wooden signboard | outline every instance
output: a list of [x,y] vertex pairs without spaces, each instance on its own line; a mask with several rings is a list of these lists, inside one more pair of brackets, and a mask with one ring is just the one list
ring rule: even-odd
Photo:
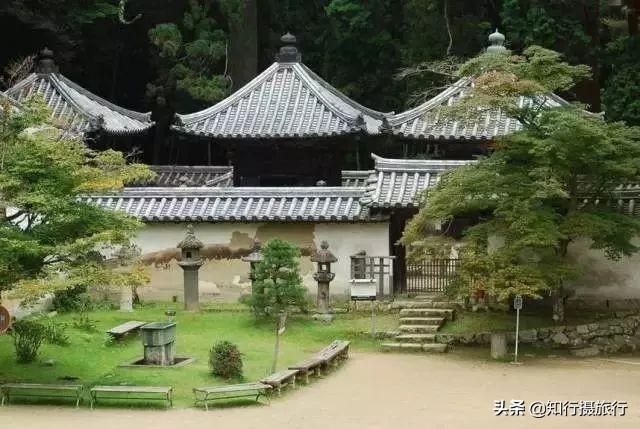
[[0,307],[0,334],[2,334],[6,332],[9,328],[11,324],[11,317],[8,311],[5,307],[1,306]]

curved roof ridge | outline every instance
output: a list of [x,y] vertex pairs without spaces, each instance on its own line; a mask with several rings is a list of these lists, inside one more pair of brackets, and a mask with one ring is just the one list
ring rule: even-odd
[[393,115],[395,111],[383,112],[372,109],[361,104],[335,88],[335,87],[328,82],[303,63],[299,63],[300,67],[315,80],[320,83],[321,86],[329,91],[334,95],[342,99],[345,103],[352,104],[354,108],[360,110],[377,119],[381,119]]
[[464,90],[472,81],[472,77],[463,77],[454,82],[448,87],[430,99],[412,108],[389,117],[387,119],[390,125],[394,126],[399,123],[411,120],[423,115],[434,108],[440,106],[442,102]]
[[61,73],[54,73],[50,75],[56,79],[60,79],[64,84],[69,86],[76,91],[96,102],[117,112],[142,122],[151,122],[151,112],[140,112],[125,108],[115,104],[82,87],[69,79]]
[[176,117],[180,119],[184,125],[188,125],[192,123],[197,122],[204,119],[208,116],[215,114],[228,107],[234,104],[236,100],[251,92],[256,87],[271,75],[275,74],[278,68],[278,63],[274,62],[250,81],[246,84],[239,88],[231,94],[218,102],[207,108],[199,111],[185,114],[180,114],[176,113]]

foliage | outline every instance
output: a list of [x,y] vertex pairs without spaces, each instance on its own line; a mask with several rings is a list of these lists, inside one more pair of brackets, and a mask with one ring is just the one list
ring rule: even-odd
[[619,212],[604,202],[617,198],[615,188],[636,178],[640,170],[640,129],[628,127],[621,123],[607,123],[600,118],[586,115],[574,109],[566,108],[542,112],[535,127],[527,127],[522,131],[501,139],[494,153],[473,165],[460,168],[445,176],[434,190],[425,193],[421,212],[410,222],[405,232],[405,243],[419,242],[430,225],[451,220],[455,217],[478,217],[478,222],[466,230],[461,251],[462,261],[459,280],[464,284],[463,293],[469,295],[481,289],[503,301],[516,294],[539,298],[543,292],[561,293],[564,283],[578,274],[575,264],[567,259],[569,245],[580,239],[590,239],[591,248],[602,250],[608,258],[616,260],[640,250],[631,240],[640,232],[640,221]]
[[170,97],[175,91],[178,97],[185,95],[189,98],[208,103],[216,102],[226,96],[230,87],[230,82],[226,75],[225,62],[228,41],[226,33],[212,16],[209,3],[199,0],[190,0],[188,9],[184,14],[181,25],[174,23],[165,23],[157,25],[149,31],[149,38],[156,51],[158,64],[162,71],[160,78],[155,84],[149,85],[148,94],[155,97],[159,94]]
[[631,125],[640,125],[640,100],[638,96],[640,92],[640,75],[637,71],[640,67],[640,57],[637,53],[640,49],[640,36],[622,38],[609,45],[607,54],[613,69],[603,94],[603,101],[607,118],[611,120],[622,120]]
[[210,351],[209,356],[209,364],[212,374],[223,379],[242,379],[243,369],[242,356],[237,346],[229,341],[220,341],[215,344]]
[[293,307],[306,311],[306,290],[303,286],[299,271],[299,261],[300,253],[297,247],[289,243],[276,238],[268,241],[262,249],[263,260],[256,264],[255,277],[252,284],[252,296],[249,302],[255,314],[261,316],[276,316],[282,313],[286,313]]
[[579,0],[583,7],[576,7],[576,0],[502,0],[502,22],[505,30],[513,44],[520,47],[535,45],[540,45],[550,49],[561,49],[575,61],[580,60],[585,60],[586,56],[592,53],[590,44],[591,40],[586,28],[583,14],[599,0]]
[[[449,293],[467,296],[486,291],[501,301],[518,294],[539,298],[544,291],[554,295],[554,318],[563,320],[564,283],[578,274],[575,264],[567,260],[569,245],[579,239],[591,239],[591,248],[604,250],[607,257],[615,260],[639,250],[630,240],[640,231],[640,222],[601,203],[614,199],[617,187],[635,179],[640,168],[640,131],[620,123],[609,123],[571,106],[554,107],[545,101],[550,92],[569,89],[579,80],[588,76],[588,67],[568,65],[558,53],[539,46],[530,46],[519,57],[510,53],[484,53],[460,66],[459,74],[475,81],[466,96],[445,111],[445,115],[462,121],[498,109],[521,122],[524,130],[499,139],[492,154],[472,165],[460,168],[445,176],[433,191],[426,191],[422,197],[422,209],[406,228],[403,241],[412,247],[412,258],[427,258],[451,251],[452,241],[442,237],[431,245],[424,235],[437,233],[432,225],[444,225],[456,218],[475,219],[475,225],[467,228],[461,249],[462,261],[458,277],[451,285]],[[530,103],[518,103],[522,96]]]
[[55,290],[52,302],[53,310],[63,313],[68,312],[75,312],[87,307],[89,304],[90,298],[88,294],[86,285],[77,285],[67,289]]
[[52,319],[43,319],[46,327],[47,336],[46,340],[48,343],[60,346],[68,346],[71,342],[69,337],[66,331],[67,329],[67,323],[59,323]]
[[26,318],[15,321],[9,333],[13,340],[16,357],[19,363],[30,363],[36,360],[40,348],[42,344],[47,338],[49,334],[48,328],[39,319],[33,318]]
[[97,249],[101,246],[125,245],[142,224],[122,213],[113,212],[80,201],[79,197],[86,193],[108,192],[122,188],[124,183],[151,177],[152,173],[144,165],[128,164],[121,153],[111,150],[99,152],[89,150],[81,140],[60,139],[60,132],[50,126],[47,132],[43,132],[43,118],[50,115],[41,102],[35,101],[22,110],[4,109],[0,113],[0,194],[2,207],[11,207],[11,212],[0,218],[0,285],[4,288],[15,288],[15,295],[30,301],[45,293],[82,285],[122,285],[137,281],[140,273],[119,273],[110,269]]
[[[528,127],[536,127],[541,117],[540,113],[552,107],[546,101],[545,97],[551,92],[564,91],[571,88],[579,81],[589,76],[589,68],[584,65],[571,65],[563,61],[560,53],[538,46],[530,46],[524,50],[522,55],[513,55],[508,51],[504,53],[495,53],[485,52],[463,64],[458,71],[460,75],[474,80],[474,85],[460,102],[453,104],[446,114],[464,120],[474,112],[476,117],[498,108],[510,117],[515,118]],[[520,103],[520,97],[526,97],[531,103]]]

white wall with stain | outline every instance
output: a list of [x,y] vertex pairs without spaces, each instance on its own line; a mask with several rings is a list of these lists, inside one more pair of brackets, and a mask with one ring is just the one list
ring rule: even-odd
[[[292,242],[300,247],[303,255],[300,261],[300,269],[303,281],[310,293],[316,293],[316,283],[312,276],[316,265],[310,261],[310,256],[324,239],[328,242],[331,250],[339,260],[331,268],[337,275],[330,288],[332,294],[344,294],[348,291],[350,276],[350,256],[364,249],[369,255],[389,255],[389,232],[387,223],[304,223],[194,223],[195,235],[206,245],[202,252],[206,261],[200,270],[201,292],[202,299],[213,298],[224,300],[233,300],[250,290],[248,263],[242,262],[241,257],[250,252],[253,240],[257,238],[263,243],[272,238],[278,238]],[[186,227],[185,223],[149,223],[142,229],[134,241],[142,250],[142,259],[150,267],[151,283],[140,292],[144,299],[170,299],[173,295],[182,299],[182,270],[177,264],[177,251],[176,244],[184,238]],[[390,282],[385,278],[387,287]]]
[[[575,291],[575,297],[595,297],[611,299],[640,299],[640,253],[628,257],[624,256],[618,261],[608,259],[602,250],[590,249],[590,240],[580,240],[571,244],[569,248],[569,256],[578,266],[581,270],[579,278],[571,282],[571,286]],[[640,245],[640,238],[635,238],[634,245]]]

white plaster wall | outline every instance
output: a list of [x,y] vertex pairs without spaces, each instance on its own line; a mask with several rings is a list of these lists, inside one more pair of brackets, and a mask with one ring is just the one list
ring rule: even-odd
[[[269,239],[276,237],[292,242],[302,248],[316,250],[324,239],[328,242],[331,250],[338,259],[331,269],[337,274],[330,288],[332,294],[344,294],[348,292],[350,276],[350,256],[363,249],[370,255],[389,255],[389,235],[387,223],[196,223],[194,227],[196,236],[207,246],[219,246],[228,250],[250,249],[255,237],[264,243]],[[169,299],[175,295],[182,301],[182,271],[174,257],[177,243],[184,238],[186,223],[149,223],[138,235],[134,241],[142,250],[142,255],[150,264],[151,282],[141,293],[144,299]],[[234,300],[242,294],[250,291],[248,263],[243,262],[236,253],[219,258],[208,258],[200,270],[201,298],[208,299]],[[316,291],[316,283],[312,276],[316,265],[311,262],[309,256],[303,256],[299,262],[304,284],[313,295]],[[385,278],[385,290],[389,291],[389,279]]]
[[[618,261],[607,259],[603,251],[590,249],[590,242],[586,240],[581,240],[569,245],[569,256],[581,269],[581,274],[579,278],[571,283],[577,297],[597,297],[611,299],[640,299],[640,254],[636,254],[630,257],[623,257]],[[634,245],[640,245],[640,238],[635,238]]]

